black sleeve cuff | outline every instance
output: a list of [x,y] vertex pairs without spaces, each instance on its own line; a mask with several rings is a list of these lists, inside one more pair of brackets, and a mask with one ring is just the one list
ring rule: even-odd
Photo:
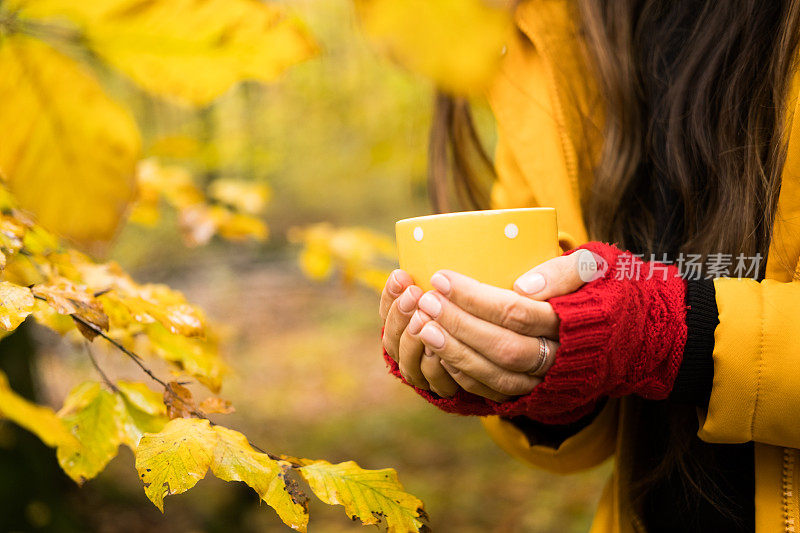
[[668,400],[680,403],[692,404],[705,409],[708,405],[713,381],[713,363],[714,331],[719,322],[713,280],[687,280],[686,301],[688,308],[686,317],[687,337],[682,362]]
[[523,432],[526,436],[530,445],[543,445],[556,449],[568,438],[574,435],[591,424],[606,404],[606,398],[602,398],[591,413],[576,421],[568,424],[558,425],[547,424],[533,420],[525,416],[517,416],[505,418]]

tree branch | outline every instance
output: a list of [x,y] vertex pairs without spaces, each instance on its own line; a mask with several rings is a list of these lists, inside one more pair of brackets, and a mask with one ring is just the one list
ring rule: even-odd
[[101,368],[98,363],[91,349],[90,344],[86,341],[84,341],[84,346],[85,350],[95,369],[101,377],[107,386],[115,393],[119,393],[119,389],[117,387],[108,377]]
[[[105,333],[100,327],[93,323],[84,319],[76,314],[70,314],[73,320],[88,328],[125,354],[131,359],[152,379],[161,385],[170,396],[186,406],[189,413],[195,417],[206,420],[213,426],[217,424],[182,398],[173,393],[168,384],[156,376],[143,362],[140,356],[139,356]],[[281,457],[268,452],[253,443],[248,439],[249,445],[255,450],[266,455],[276,461],[289,462],[292,468],[298,468],[303,466],[292,461],[288,461]],[[87,341],[86,348],[92,362],[98,372],[104,380],[115,392],[119,392],[117,387],[113,385],[106,375],[102,371],[94,358]],[[34,294],[34,298],[47,302],[45,298]]]

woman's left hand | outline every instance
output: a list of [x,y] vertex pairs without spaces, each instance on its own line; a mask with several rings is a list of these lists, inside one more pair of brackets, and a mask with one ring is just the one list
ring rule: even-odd
[[[531,392],[552,365],[558,346],[559,319],[546,299],[576,291],[585,283],[579,272],[587,272],[587,261],[595,262],[590,250],[581,250],[575,253],[554,258],[541,264],[518,278],[512,291],[491,286],[451,270],[440,270],[432,276],[431,283],[435,288],[422,296],[408,326],[409,333],[416,334],[424,344],[426,356],[438,356],[443,367],[464,390],[499,402]],[[540,365],[540,336],[547,344],[549,357]]]

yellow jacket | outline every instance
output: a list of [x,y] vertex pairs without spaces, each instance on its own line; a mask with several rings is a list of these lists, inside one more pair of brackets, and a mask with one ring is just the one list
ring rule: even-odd
[[[715,331],[713,386],[707,412],[698,412],[699,438],[710,443],[755,442],[755,508],[757,532],[794,531],[800,524],[800,387],[800,167],[800,120],[791,120],[796,111],[800,74],[795,74],[788,106],[789,149],[764,281],[720,277],[714,281],[720,322]],[[552,206],[557,209],[559,228],[572,235],[578,243],[589,239],[581,217],[580,197],[587,192],[593,178],[577,154],[598,149],[602,124],[602,108],[577,46],[575,5],[569,0],[524,0],[515,11],[518,34],[507,46],[500,71],[488,95],[498,128],[496,163],[498,178],[492,189],[492,208]],[[515,426],[494,416],[482,420],[497,444],[521,461],[555,472],[567,473],[589,468],[615,455],[615,469],[605,488],[592,527],[593,532],[637,531],[641,524],[628,502],[626,488],[630,440],[633,404],[623,399],[610,401],[593,423],[555,448],[531,444]]]

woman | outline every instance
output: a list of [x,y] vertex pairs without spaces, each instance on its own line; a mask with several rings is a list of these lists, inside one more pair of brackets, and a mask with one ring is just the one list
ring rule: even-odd
[[[388,278],[381,300],[384,354],[393,372],[426,399],[446,411],[481,416],[490,434],[507,452],[533,465],[564,474],[591,467],[614,455],[616,468],[603,493],[592,531],[794,531],[800,524],[800,385],[800,117],[793,119],[800,82],[796,63],[800,16],[799,1],[525,0],[515,7],[516,33],[488,96],[498,127],[494,181],[487,202],[475,177],[483,163],[464,103],[440,96],[432,138],[431,190],[438,210],[447,210],[446,155],[452,155],[452,177],[471,207],[556,206],[560,227],[585,244],[522,275],[511,290],[492,288],[453,271],[440,271],[430,279],[435,290],[425,293],[400,269]],[[577,274],[577,261],[606,262],[608,271],[585,284]]]

